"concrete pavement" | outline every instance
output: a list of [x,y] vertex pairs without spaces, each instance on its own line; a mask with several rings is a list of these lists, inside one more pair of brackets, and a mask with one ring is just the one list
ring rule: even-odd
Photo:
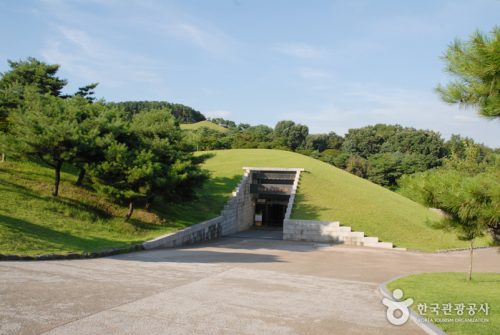
[[[0,262],[0,334],[288,334],[422,334],[421,330],[410,322],[402,327],[391,326],[385,319],[385,309],[377,292],[378,284],[398,275],[430,271],[465,271],[467,264],[467,252],[432,254],[342,246],[329,246],[265,239],[242,238],[226,238],[210,243],[185,248],[146,251],[99,259],[37,262]],[[494,249],[476,250],[475,271],[500,271],[500,254]]]

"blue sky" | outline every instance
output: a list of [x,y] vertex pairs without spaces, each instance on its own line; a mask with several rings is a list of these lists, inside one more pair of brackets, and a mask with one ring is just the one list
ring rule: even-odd
[[459,133],[490,145],[500,147],[500,122],[481,119],[473,110],[464,110],[442,103],[433,91],[438,82],[445,83],[450,79],[443,71],[442,53],[455,37],[466,38],[476,29],[487,32],[499,23],[500,1],[326,1],[270,0],[156,1],[152,0],[10,1],[0,1],[0,72],[8,70],[6,59],[19,59],[34,56],[47,62],[61,64],[60,76],[69,80],[68,92],[91,82],[99,82],[97,95],[109,101],[132,100],[167,100],[192,106],[210,117],[224,117],[240,122],[273,125],[279,120],[290,119],[308,125],[312,133],[334,131],[343,135],[348,129],[376,123],[393,123],[439,131],[447,138],[452,133]]

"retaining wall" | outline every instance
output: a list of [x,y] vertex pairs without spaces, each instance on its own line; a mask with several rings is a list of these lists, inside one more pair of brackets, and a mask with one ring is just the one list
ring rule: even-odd
[[182,230],[161,236],[149,241],[144,242],[142,245],[145,249],[177,247],[190,244],[212,240],[227,235],[248,229],[253,225],[254,202],[250,193],[250,171],[246,170],[239,184],[224,207],[220,216],[188,227]]

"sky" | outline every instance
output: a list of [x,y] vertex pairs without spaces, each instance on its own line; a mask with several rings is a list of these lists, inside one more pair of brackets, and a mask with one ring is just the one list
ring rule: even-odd
[[100,83],[95,95],[108,101],[141,100],[165,100],[189,105],[210,117],[223,117],[241,123],[274,125],[277,121],[286,119],[307,125],[311,133],[334,132],[342,135],[349,129],[379,123],[394,124],[438,131],[447,139],[454,132],[494,147],[500,147],[500,121],[483,119],[472,109],[463,109],[443,103],[433,90],[438,83],[446,84],[450,80],[441,57],[449,44],[456,38],[466,39],[476,30],[487,32],[500,23],[500,0],[365,1],[233,0],[185,0],[181,1],[131,0],[60,0],[18,1],[0,0],[0,73],[9,70],[7,60],[19,60],[31,56],[52,64],[61,64],[59,76],[69,80],[66,93],[73,93],[79,87],[94,82]]

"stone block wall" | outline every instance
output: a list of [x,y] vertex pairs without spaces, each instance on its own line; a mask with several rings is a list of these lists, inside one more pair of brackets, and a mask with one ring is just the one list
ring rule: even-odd
[[224,207],[221,213],[223,218],[222,227],[222,236],[231,234],[248,229],[254,224],[255,202],[253,196],[250,192],[251,176],[250,177],[251,171],[246,170],[241,181]]
[[219,216],[215,218],[193,225],[182,230],[161,236],[143,243],[144,249],[165,248],[176,247],[215,239],[221,236],[223,217]]
[[144,242],[142,246],[146,249],[177,247],[211,240],[247,229],[253,225],[254,207],[254,201],[250,192],[250,171],[247,170],[222,211],[220,216],[191,226],[179,231],[161,236],[149,241]]

